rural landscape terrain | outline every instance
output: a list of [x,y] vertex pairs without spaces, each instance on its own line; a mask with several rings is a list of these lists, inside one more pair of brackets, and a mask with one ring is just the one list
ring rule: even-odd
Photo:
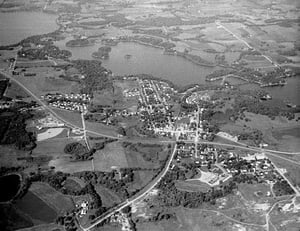
[[0,230],[45,231],[253,231],[300,231],[300,39],[299,24],[300,1],[294,0],[54,0],[0,0]]

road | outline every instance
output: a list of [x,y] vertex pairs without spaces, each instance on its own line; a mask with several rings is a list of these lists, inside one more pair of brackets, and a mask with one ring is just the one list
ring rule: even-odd
[[[63,122],[67,125],[72,128],[79,129],[83,130],[83,127],[79,127],[66,120],[60,116],[38,97],[26,87],[26,86],[16,79],[10,74],[0,70],[0,73],[4,75],[4,76],[17,84],[21,87],[30,95],[42,106],[47,110],[52,113],[55,117]],[[221,146],[234,147],[246,150],[255,151],[261,151],[261,149],[256,147],[251,146],[247,146],[243,143],[237,142],[237,145],[223,143],[198,140],[198,143],[203,144],[208,144]],[[125,141],[130,142],[132,142],[132,140],[127,140],[121,137],[104,134],[102,133],[89,130],[86,129],[86,132],[96,135],[104,137],[116,139]],[[272,155],[276,153],[281,154],[296,155],[300,155],[300,152],[287,152],[268,149],[262,149]],[[156,143],[175,143],[178,141],[172,140],[154,140],[151,142]],[[285,159],[289,161],[293,161],[291,160],[283,157],[277,156],[280,158]],[[138,140],[135,142],[143,142],[143,140]],[[181,140],[184,142],[195,142],[193,141],[187,141]],[[300,163],[296,162],[294,163],[296,163],[300,165]]]
[[86,145],[88,149],[89,150],[90,150],[90,146],[88,141],[87,138],[86,129],[84,116],[84,112],[82,109],[81,115],[83,130],[84,134],[84,138]]
[[167,162],[164,168],[160,174],[149,184],[148,185],[146,189],[142,190],[143,192],[140,194],[134,196],[130,199],[119,205],[107,213],[105,213],[104,217],[103,215],[97,218],[96,218],[94,223],[88,227],[84,228],[85,227],[80,227],[85,231],[87,231],[91,229],[103,221],[111,216],[115,213],[130,205],[135,202],[139,201],[140,200],[148,194],[157,184],[166,174],[168,172],[170,165],[171,164],[177,149],[177,145],[175,143],[174,149]]
[[[296,195],[296,196],[300,196],[300,192],[299,191],[290,181],[278,167],[273,161],[272,163],[277,172],[287,181],[291,188],[295,191]],[[268,154],[267,152],[266,154]]]
[[238,40],[243,43],[250,49],[254,51],[255,51],[259,52],[262,57],[263,57],[268,61],[274,66],[276,67],[280,67],[280,65],[273,62],[270,57],[267,56],[261,53],[260,51],[253,47],[247,42],[238,36],[226,27],[223,25],[218,21],[215,21],[216,25],[222,28],[229,33]]
[[[95,219],[94,223],[88,227],[80,227],[85,231],[87,231],[94,227],[103,221],[108,218],[116,212],[137,201],[138,201],[148,194],[166,174],[174,157],[177,148],[175,140],[167,140],[163,141],[159,140],[153,140],[153,142],[158,143],[175,143],[174,149],[163,170],[147,187],[137,194],[130,199],[120,204],[107,212],[103,215]],[[67,125],[73,128],[80,129],[83,129],[86,132],[97,135],[105,137],[127,141],[130,141],[125,139],[97,132],[86,130],[84,124],[82,128],[80,128],[66,120],[62,118],[58,115],[46,104],[41,100],[25,86],[19,81],[6,72],[0,71],[2,74],[17,84],[25,90],[29,94],[42,106],[50,112],[57,118],[62,121]],[[283,152],[274,150],[266,149],[262,149],[255,147],[249,146],[245,146],[245,144],[240,143],[234,144],[230,144],[197,140],[196,144],[197,143],[202,144],[207,144],[219,146],[232,147],[246,150],[259,152],[264,151],[268,155],[272,155],[277,157],[294,163],[300,166],[300,163],[277,155],[275,154],[285,154],[296,155],[300,154],[300,153],[295,153]],[[280,170],[276,170],[283,176],[295,191],[298,197],[300,194],[299,192],[281,172]],[[183,142],[190,143],[188,142],[195,143],[195,141],[186,141],[182,140]],[[142,142],[140,140],[136,142]]]
[[[10,74],[3,71],[0,71],[0,73],[4,75],[4,76],[17,84],[21,87],[30,95],[42,106],[47,110],[52,113],[55,117],[63,122],[70,127],[73,128],[82,130],[84,128],[80,127],[79,127],[66,120],[60,116],[54,111],[51,108],[32,92],[23,84],[19,81],[10,75]],[[109,135],[93,131],[89,130],[86,130],[86,132],[96,135],[110,138],[117,139],[121,139],[120,137],[114,136]]]

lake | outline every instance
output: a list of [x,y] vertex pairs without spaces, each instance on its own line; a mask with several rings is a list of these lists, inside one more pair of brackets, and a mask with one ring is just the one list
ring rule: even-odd
[[[218,67],[207,67],[194,64],[187,60],[181,57],[170,55],[164,55],[163,50],[134,43],[128,43],[120,42],[117,46],[113,46],[111,51],[107,60],[102,60],[103,66],[112,71],[115,75],[136,74],[150,74],[154,76],[169,80],[178,85],[182,86],[193,83],[205,83],[205,76],[218,69]],[[71,59],[92,59],[92,53],[98,50],[101,45],[96,43],[94,46],[80,47],[66,47],[65,44],[67,40],[63,40],[55,43],[58,47],[71,51],[72,55]],[[127,59],[123,56],[131,54],[131,58]]]
[[14,44],[30,36],[34,35],[43,34],[55,31],[59,27],[56,23],[57,15],[48,14],[41,12],[11,12],[7,13],[0,13],[0,45],[7,45]]
[[16,174],[11,174],[9,175],[0,177],[0,202],[5,202],[11,200],[18,193],[20,186],[20,176]]
[[239,88],[243,90],[256,90],[260,89],[264,90],[269,93],[272,97],[274,99],[279,99],[286,100],[294,104],[300,105],[300,78],[298,75],[297,77],[293,77],[285,79],[287,83],[285,86],[280,86],[270,87],[260,88],[259,85],[253,83],[249,84],[241,85]]

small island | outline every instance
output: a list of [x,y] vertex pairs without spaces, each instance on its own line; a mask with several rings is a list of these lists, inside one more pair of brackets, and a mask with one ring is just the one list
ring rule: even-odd
[[90,40],[86,39],[73,39],[75,40],[71,40],[66,43],[66,46],[69,47],[81,47],[93,45],[93,41],[92,43]]
[[92,57],[98,59],[107,59],[109,58],[109,54],[111,51],[111,47],[109,46],[106,46],[98,48],[98,51],[93,53],[92,52]]
[[133,55],[127,54],[123,57],[126,59],[130,59],[132,56]]

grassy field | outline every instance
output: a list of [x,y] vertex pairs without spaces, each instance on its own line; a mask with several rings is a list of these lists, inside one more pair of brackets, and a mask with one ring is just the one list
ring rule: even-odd
[[136,190],[140,189],[145,186],[153,179],[155,172],[153,171],[136,171],[134,177],[134,181],[128,185],[128,191],[130,191],[134,192]]
[[4,145],[1,145],[0,152],[0,159],[1,159],[0,163],[0,167],[4,166],[6,167],[10,166],[23,165],[25,164],[25,161],[21,161],[16,159],[19,157],[21,157],[26,155],[27,153],[26,151],[18,150],[13,147]]
[[72,173],[84,171],[93,171],[92,162],[91,160],[83,161],[71,161],[69,157],[67,156],[63,156],[52,160],[49,162],[49,166],[51,166],[55,167],[55,170],[67,173]]
[[7,89],[6,92],[5,96],[13,98],[18,98],[20,97],[25,98],[29,97],[29,93],[28,95],[27,92],[26,92],[18,85],[14,82],[10,82],[10,84]]
[[95,188],[97,192],[101,197],[102,202],[105,207],[110,207],[117,203],[117,204],[121,202],[120,198],[114,193],[108,189],[100,185],[96,185]]
[[[240,225],[236,223],[229,220],[223,216],[213,212],[208,211],[204,211],[200,209],[187,209],[179,207],[179,208],[174,209],[177,218],[162,221],[158,222],[153,222],[137,223],[137,229],[143,231],[153,230],[164,231],[212,231],[247,230],[246,227],[249,228],[249,226]],[[263,229],[257,229],[253,228],[248,230],[255,231],[259,231]]]
[[197,180],[193,180],[191,181],[176,181],[175,185],[177,189],[181,191],[194,192],[207,192],[210,188],[210,186],[204,183]]
[[74,142],[74,139],[70,138],[65,138],[67,139],[59,139],[47,140],[39,142],[37,142],[37,146],[33,151],[33,155],[49,155],[54,156],[64,154],[64,150],[65,146],[69,143]]
[[[86,127],[86,129],[90,131],[95,132],[102,134],[116,137],[117,135],[116,128],[114,127],[109,126],[99,123],[85,121]],[[91,136],[96,136],[95,134],[88,132],[86,133]]]
[[258,202],[263,200],[267,197],[267,193],[270,192],[270,185],[264,184],[247,184],[241,183],[243,184],[239,184],[238,188],[244,198],[249,201],[253,201]]
[[78,112],[74,112],[66,110],[56,108],[52,107],[52,109],[57,115],[76,126],[81,128],[83,127],[82,123],[81,114]]
[[57,215],[56,211],[51,207],[46,204],[43,200],[30,191],[23,197],[23,198],[16,203],[16,207],[23,212],[29,216],[34,220],[36,224],[41,224],[45,222],[47,223],[52,222],[54,221]]
[[77,93],[78,91],[78,84],[74,82],[68,81],[58,78],[56,78],[52,79],[47,76],[51,71],[48,67],[47,70],[42,70],[42,68],[30,68],[26,71],[28,72],[37,74],[37,76],[29,76],[25,77],[20,75],[19,77],[18,75],[18,80],[37,96],[43,95],[47,93],[53,93],[57,92],[68,93],[72,93],[70,92]]
[[100,150],[99,150],[93,155],[94,159],[94,166],[95,170],[100,171],[111,171],[113,167],[124,168],[128,167],[128,163],[122,145],[122,143],[118,142],[114,142],[106,145],[104,149]]
[[29,228],[19,229],[19,231],[63,231],[64,229],[63,227],[55,223],[47,223],[49,224],[45,224],[34,226]]
[[135,144],[131,144],[133,145],[128,145],[125,149],[126,156],[128,163],[128,165],[132,167],[151,168],[158,168],[160,165],[160,161],[162,161],[166,159],[168,155],[167,147],[166,146],[154,145],[149,145],[145,144],[143,145]]
[[56,211],[56,213],[61,214],[65,212],[74,208],[74,204],[71,198],[71,197],[64,195],[45,183],[37,182],[35,182],[31,185],[30,189],[30,193],[31,192],[38,197]]
[[[69,190],[72,191],[79,191],[83,188],[85,184],[84,184],[85,183],[78,178],[76,177],[69,177],[65,182],[64,187]],[[83,185],[83,187],[81,186]],[[78,183],[79,182],[81,183]]]

